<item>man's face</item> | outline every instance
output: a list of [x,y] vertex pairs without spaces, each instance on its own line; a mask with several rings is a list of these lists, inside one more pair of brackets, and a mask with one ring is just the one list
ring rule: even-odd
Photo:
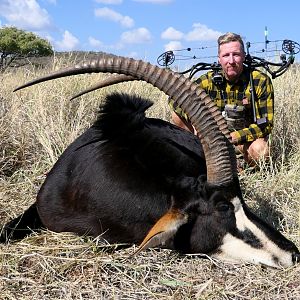
[[225,74],[226,79],[232,82],[236,81],[242,72],[243,70],[243,63],[245,59],[245,53],[242,51],[240,43],[237,41],[232,41],[234,42],[230,42],[220,45],[219,50],[219,62]]

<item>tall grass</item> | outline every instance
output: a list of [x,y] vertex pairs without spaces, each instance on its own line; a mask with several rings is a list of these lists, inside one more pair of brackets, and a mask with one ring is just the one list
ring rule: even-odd
[[[18,243],[0,246],[0,299],[300,299],[300,266],[295,266],[285,270],[275,270],[249,265],[236,266],[208,260],[203,260],[193,256],[183,256],[168,250],[149,250],[134,258],[128,258],[133,249],[113,251],[113,246],[105,246],[99,241],[75,236],[71,234],[57,234],[47,231],[39,235],[34,235]],[[170,116],[165,94],[145,83],[139,82],[123,83],[94,92],[72,101],[68,100],[72,95],[107,76],[103,74],[83,75],[51,81],[15,93],[11,92],[19,85],[36,77],[67,65],[72,65],[72,58],[66,61],[55,59],[48,69],[38,70],[33,68],[19,69],[1,74],[0,81],[0,225],[16,216],[35,201],[36,194],[47,173],[65,148],[93,122],[99,107],[108,93],[116,90],[129,93],[135,93],[156,102],[147,115],[169,120]],[[275,125],[272,136],[272,160],[267,164],[262,162],[260,171],[253,173],[247,170],[240,175],[245,198],[255,211],[279,229],[299,246],[300,162],[300,71],[299,66],[294,66],[288,72],[273,81],[275,90]]]

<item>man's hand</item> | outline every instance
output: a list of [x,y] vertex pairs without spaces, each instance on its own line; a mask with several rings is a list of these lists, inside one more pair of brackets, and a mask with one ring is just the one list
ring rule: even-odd
[[237,144],[239,136],[238,136],[237,132],[233,131],[235,132],[232,132],[230,133],[232,141],[233,144]]

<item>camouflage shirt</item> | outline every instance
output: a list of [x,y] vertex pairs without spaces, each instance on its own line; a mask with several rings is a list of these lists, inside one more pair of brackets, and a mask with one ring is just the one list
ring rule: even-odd
[[[265,118],[265,122],[260,125],[253,122],[253,111],[251,102],[250,79],[249,72],[245,67],[244,70],[237,82],[233,83],[228,82],[225,78],[221,84],[214,84],[212,77],[213,77],[213,71],[210,71],[200,76],[196,81],[203,90],[213,99],[220,110],[224,111],[226,104],[241,106],[245,106],[245,127],[236,131],[238,138],[238,144],[242,144],[246,142],[250,142],[258,138],[267,136],[270,133],[273,126],[274,106],[274,92],[271,80],[267,75],[257,70],[252,71],[254,89],[255,91],[255,107],[257,120]],[[173,109],[178,115],[187,119],[186,115],[180,108],[176,108],[175,109],[171,99],[170,104]]]

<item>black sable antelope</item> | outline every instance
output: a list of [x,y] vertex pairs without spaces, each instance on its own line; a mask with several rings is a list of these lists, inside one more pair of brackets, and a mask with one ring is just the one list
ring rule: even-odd
[[145,111],[152,103],[139,97],[117,94],[109,95],[96,122],[69,146],[58,160],[48,175],[38,194],[36,202],[19,217],[4,226],[2,232],[2,242],[21,238],[33,231],[43,227],[57,232],[68,231],[82,235],[101,236],[112,243],[140,243],[139,251],[146,248],[162,245],[168,248],[190,253],[206,253],[225,260],[249,262],[277,267],[281,266],[289,267],[299,259],[299,252],[295,245],[252,213],[243,200],[237,175],[235,154],[225,122],[210,98],[195,84],[183,76],[168,70],[164,70],[145,62],[121,57],[110,57],[89,62],[39,78],[17,89],[23,88],[41,82],[65,76],[96,72],[118,73],[120,77],[113,77],[111,83],[133,79],[146,81],[157,87],[173,99],[188,115],[198,134],[199,138],[165,121],[145,117]]

